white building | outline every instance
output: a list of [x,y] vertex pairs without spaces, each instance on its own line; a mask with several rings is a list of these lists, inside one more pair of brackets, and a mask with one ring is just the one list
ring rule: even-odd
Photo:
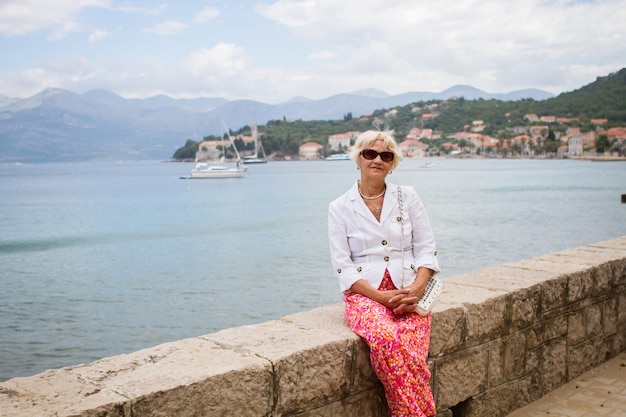
[[568,156],[582,156],[583,154],[583,137],[580,135],[574,135],[568,139],[568,153],[567,151]]
[[301,159],[308,160],[313,160],[320,159],[323,147],[321,144],[314,142],[309,142],[302,144],[299,148],[299,155]]
[[338,134],[328,136],[328,141],[330,151],[340,151],[340,150],[345,152],[350,146],[351,140],[356,138],[360,132],[353,131],[349,132]]

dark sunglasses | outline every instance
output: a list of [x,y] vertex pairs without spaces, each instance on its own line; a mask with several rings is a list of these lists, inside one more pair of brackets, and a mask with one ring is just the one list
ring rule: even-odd
[[391,162],[394,158],[394,153],[390,151],[377,152],[376,150],[370,149],[365,149],[360,152],[360,153],[364,158],[368,160],[372,160],[376,159],[376,157],[380,156],[381,160],[385,162]]

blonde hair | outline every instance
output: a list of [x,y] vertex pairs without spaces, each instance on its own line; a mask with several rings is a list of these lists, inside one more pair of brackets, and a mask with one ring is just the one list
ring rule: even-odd
[[390,151],[394,154],[394,158],[392,162],[391,170],[396,169],[402,158],[402,154],[397,143],[394,138],[394,130],[385,129],[383,130],[369,130],[359,134],[353,147],[350,153],[350,158],[358,164],[358,159],[362,150],[366,149],[374,145],[375,142],[379,140],[383,142],[383,149]]

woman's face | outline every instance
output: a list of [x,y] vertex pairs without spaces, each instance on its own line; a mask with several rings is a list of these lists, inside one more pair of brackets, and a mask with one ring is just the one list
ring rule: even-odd
[[[393,161],[386,162],[381,159],[379,154],[375,159],[371,160],[366,159],[363,155],[359,155],[359,166],[361,173],[362,180],[367,180],[384,179],[390,171]],[[378,152],[389,151],[383,147],[383,140],[376,140],[373,145],[365,149],[372,149]]]

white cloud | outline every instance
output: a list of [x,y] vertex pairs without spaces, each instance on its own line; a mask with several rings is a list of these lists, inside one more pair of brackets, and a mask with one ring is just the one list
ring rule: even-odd
[[86,7],[102,7],[108,4],[108,0],[57,0],[53,1],[45,0],[3,0],[0,4],[0,35],[10,37],[17,36],[41,30],[62,27],[64,33],[69,28],[75,29],[77,24],[73,23],[74,14]]
[[181,22],[177,20],[168,20],[157,24],[151,28],[146,29],[146,32],[161,35],[172,35],[177,33],[187,28],[188,24]]
[[89,36],[89,41],[90,43],[94,43],[106,38],[112,35],[112,32],[100,29],[95,29]]
[[196,14],[193,19],[193,24],[201,24],[211,20],[213,20],[220,16],[220,11],[213,7],[205,7]]
[[[331,50],[342,56],[350,71],[362,72],[370,67],[372,76],[377,76],[382,60],[388,65],[387,77],[396,79],[384,83],[396,85],[393,92],[421,89],[439,90],[449,87],[451,79],[493,91],[532,87],[559,90],[573,86],[563,82],[568,78],[576,86],[590,81],[578,77],[569,69],[571,65],[593,65],[600,61],[612,68],[623,66],[626,58],[626,41],[623,23],[626,19],[626,0],[614,0],[580,3],[560,1],[520,0],[513,2],[498,0],[440,0],[436,2],[420,0],[400,0],[393,2],[378,0],[319,0],[315,1],[279,0],[258,9],[263,16],[291,29],[294,39],[315,45],[317,50]],[[436,78],[411,77],[410,74],[429,74],[440,73]],[[557,74],[545,76],[547,67],[558,69]]]
[[[441,91],[456,84],[468,84],[490,92],[505,92],[523,88],[538,88],[558,93],[575,89],[626,66],[626,0],[571,1],[567,0],[440,0],[436,2],[421,0],[266,0],[253,7],[244,2],[219,2],[220,7],[202,7],[189,0],[143,8],[124,0],[0,0],[0,48],[16,51],[10,64],[0,71],[0,94],[22,96],[52,85],[80,91],[98,87],[141,97],[158,91],[173,96],[220,95],[230,99],[245,98],[277,103],[298,95],[316,98],[372,87],[394,94],[410,91]],[[77,74],[71,71],[51,70],[62,60],[79,62],[81,56],[90,59],[90,70]],[[141,29],[148,26],[151,34],[167,34],[169,38],[156,40]],[[68,34],[84,32],[90,43]]]
[[323,50],[315,52],[309,55],[308,58],[314,60],[325,60],[329,59],[334,58],[337,56],[336,52],[328,49]]
[[184,71],[202,80],[216,81],[224,77],[233,77],[239,75],[247,68],[249,60],[242,47],[229,43],[220,43],[209,49],[202,49],[191,53],[184,61],[182,67]]

